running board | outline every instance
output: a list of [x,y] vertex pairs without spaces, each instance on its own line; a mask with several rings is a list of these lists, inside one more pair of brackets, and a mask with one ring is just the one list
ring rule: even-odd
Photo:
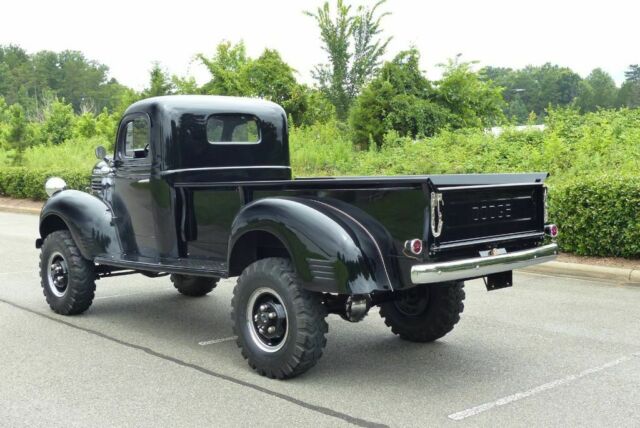
[[94,258],[94,263],[101,265],[119,268],[150,272],[160,272],[209,277],[224,278],[228,277],[227,263],[198,259],[180,259],[166,260],[143,257],[127,258],[128,259],[104,256]]

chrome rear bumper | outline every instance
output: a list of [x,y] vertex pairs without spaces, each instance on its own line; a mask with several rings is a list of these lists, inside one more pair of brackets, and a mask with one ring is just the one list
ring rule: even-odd
[[555,259],[558,253],[558,245],[554,243],[532,249],[519,251],[492,256],[481,257],[413,266],[411,270],[411,279],[414,284],[422,284],[442,282],[480,277],[494,273],[503,272],[549,261]]

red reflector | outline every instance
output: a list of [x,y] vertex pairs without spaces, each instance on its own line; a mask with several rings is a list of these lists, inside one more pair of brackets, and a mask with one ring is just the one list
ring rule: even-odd
[[418,239],[415,239],[411,241],[411,250],[413,254],[419,255],[422,251],[422,241]]
[[559,231],[557,225],[553,224],[551,224],[545,226],[545,233],[551,237],[554,238],[558,236]]

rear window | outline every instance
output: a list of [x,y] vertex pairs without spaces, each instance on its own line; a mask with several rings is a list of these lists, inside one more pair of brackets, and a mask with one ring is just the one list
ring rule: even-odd
[[214,144],[255,144],[260,142],[260,132],[257,118],[251,115],[229,114],[223,115],[213,115],[208,118],[206,132],[209,143]]

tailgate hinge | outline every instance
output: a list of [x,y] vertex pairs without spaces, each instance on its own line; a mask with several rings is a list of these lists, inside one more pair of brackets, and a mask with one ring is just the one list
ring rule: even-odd
[[432,235],[436,238],[440,236],[442,231],[443,225],[443,221],[442,207],[444,204],[442,193],[431,191],[430,196],[430,224]]

